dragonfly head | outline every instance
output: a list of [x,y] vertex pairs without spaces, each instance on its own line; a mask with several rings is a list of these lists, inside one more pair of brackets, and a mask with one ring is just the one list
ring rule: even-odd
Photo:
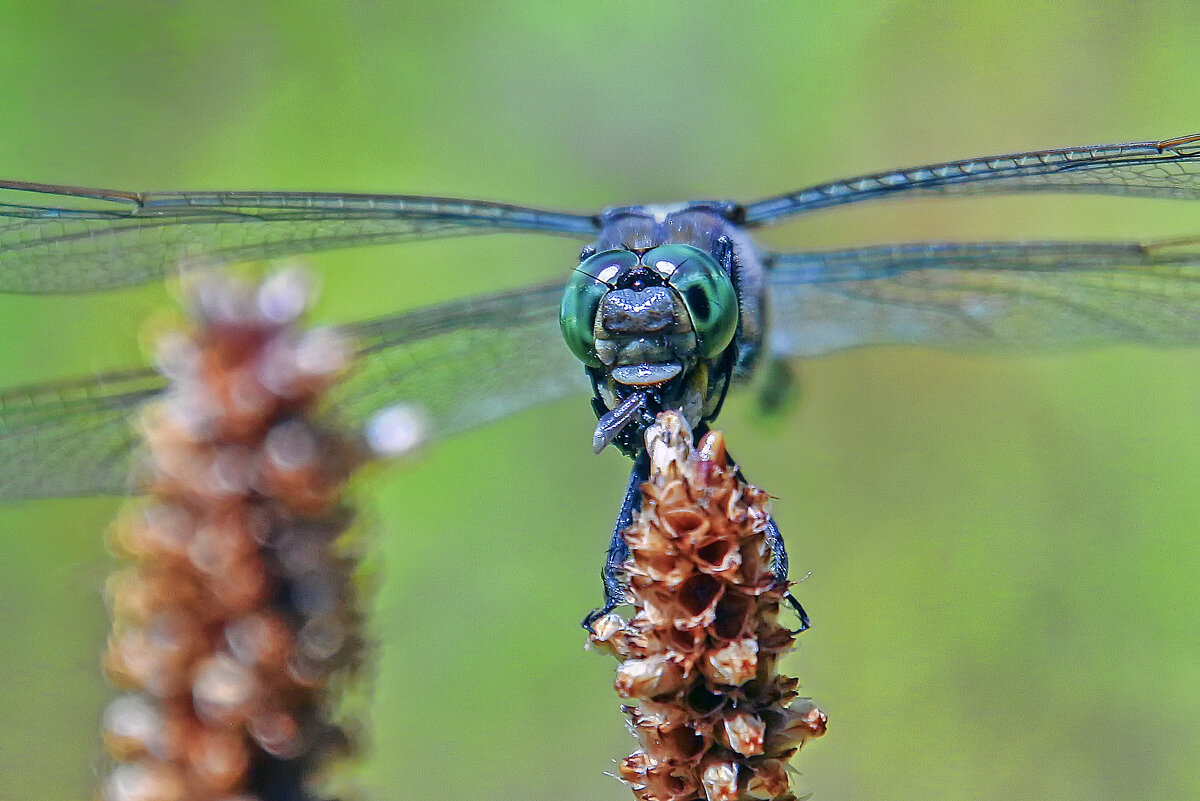
[[736,332],[739,314],[737,296],[730,277],[711,254],[690,245],[668,244],[643,250],[612,250],[594,254],[583,260],[568,283],[561,306],[560,327],[570,349],[586,365],[611,372],[617,382],[631,386],[657,386],[675,378],[699,360],[716,358],[730,345]]
[[[687,244],[666,244],[646,249],[619,249],[586,255],[568,283],[561,306],[560,327],[570,349],[586,365],[596,390],[598,415],[632,409],[628,402],[631,394],[650,393],[665,407],[692,409],[690,424],[697,424],[721,398],[726,384],[712,364],[726,364],[739,322],[738,297],[729,274],[711,253]],[[621,450],[639,447],[632,436],[617,441],[633,443]]]

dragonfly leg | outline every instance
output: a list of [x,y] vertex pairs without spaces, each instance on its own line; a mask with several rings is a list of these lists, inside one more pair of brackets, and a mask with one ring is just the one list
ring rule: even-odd
[[618,517],[614,528],[602,574],[604,602],[602,607],[591,611],[581,623],[590,632],[595,621],[625,601],[625,587],[620,574],[630,554],[622,532],[632,523],[633,515],[641,508],[641,485],[649,478],[649,459],[644,449],[636,458]]
[[[771,569],[775,576],[777,581],[786,583],[789,570],[789,561],[785,543],[777,525],[773,518],[768,515],[765,533],[765,541],[771,556]],[[812,626],[808,615],[797,599],[790,592],[785,595],[785,600],[799,618],[799,626],[793,633],[801,633]],[[735,470],[739,480],[749,484],[743,473],[730,455],[728,460],[735,465]]]
[[[778,581],[786,582],[789,568],[786,547],[777,525],[772,517],[768,516],[765,534],[765,540],[771,554],[771,569]],[[792,608],[799,618],[799,626],[794,633],[799,633],[811,627],[810,620],[805,610],[795,597],[789,591],[784,598]]]

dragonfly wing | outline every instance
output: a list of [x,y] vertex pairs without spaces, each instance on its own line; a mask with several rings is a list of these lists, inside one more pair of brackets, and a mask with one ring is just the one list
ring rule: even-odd
[[10,390],[0,393],[0,501],[44,497],[123,494],[128,491],[134,433],[128,416],[144,402],[160,393],[166,382],[150,369],[116,373],[83,380]]
[[[331,398],[332,413],[353,430],[368,424],[377,412],[397,403],[413,406],[426,425],[425,438],[434,441],[564,396],[589,391],[582,367],[563,343],[557,326],[562,284],[539,286],[453,302],[340,328],[358,344],[359,358],[344,382],[337,387]],[[131,417],[142,404],[160,395],[166,381],[152,370],[146,369],[0,392],[0,500],[127,493],[135,438]]]
[[589,237],[597,232],[597,218],[486,202],[412,196],[282,192],[222,192],[140,193],[0,181],[0,293],[71,293],[114,288],[157,280],[182,260],[240,261],[368,244],[506,231],[529,232]]
[[1160,346],[1200,344],[1200,239],[1157,243],[930,243],[821,252],[778,254],[768,257],[771,307],[771,349],[776,355],[809,357],[847,348],[879,344],[905,344],[955,348],[1051,349],[1122,342]]
[[806,188],[761,200],[744,206],[745,221],[748,226],[770,222],[785,216],[896,194],[971,194],[1043,191],[1091,193],[1200,199],[1200,134],[1166,141],[1056,149],[956,161],[870,174]]
[[361,346],[359,365],[337,392],[336,410],[348,425],[358,427],[370,422],[375,413],[395,403],[411,404],[427,422],[432,439],[440,439],[562,397],[590,391],[583,368],[563,343],[558,320],[564,285],[555,283],[474,298],[347,327],[347,331]]

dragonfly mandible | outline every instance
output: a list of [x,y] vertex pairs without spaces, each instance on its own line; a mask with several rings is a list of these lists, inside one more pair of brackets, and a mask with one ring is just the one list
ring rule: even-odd
[[[1200,238],[1165,242],[932,242],[780,253],[757,246],[751,232],[765,224],[831,207],[895,196],[1060,192],[1200,199],[1200,134],[1162,141],[1067,148],[972,159],[876,173],[804,188],[746,204],[711,201],[613,208],[597,214],[563,213],[489,202],[416,196],[281,192],[126,192],[8,181],[0,182],[0,293],[92,292],[159,280],[184,258],[241,261],[367,244],[488,233],[550,234],[588,242],[567,280],[471,298],[343,326],[359,346],[359,367],[336,395],[337,411],[348,425],[363,426],[380,410],[401,401],[422,409],[431,439],[439,439],[557,398],[590,391],[599,423],[593,436],[597,450],[612,442],[635,462],[615,532],[629,522],[647,466],[640,436],[657,410],[682,409],[699,436],[717,415],[729,386],[752,376],[764,361],[812,357],[847,348],[878,344],[1029,349],[1125,342],[1158,345],[1200,345]],[[164,390],[164,379],[148,367],[0,392],[0,500],[125,493],[135,439],[128,415]],[[605,610],[622,597],[616,571],[624,558],[623,543],[615,534],[604,571]],[[775,530],[778,576],[786,577],[786,554]]]

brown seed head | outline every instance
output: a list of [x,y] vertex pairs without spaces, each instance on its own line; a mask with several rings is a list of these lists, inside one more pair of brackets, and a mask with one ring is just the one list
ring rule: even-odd
[[796,680],[776,673],[777,656],[791,648],[795,637],[776,620],[788,585],[773,575],[765,537],[770,503],[766,493],[742,481],[728,463],[723,438],[716,431],[705,436],[693,452],[689,428],[679,414],[663,413],[645,435],[652,473],[642,488],[641,511],[624,534],[632,555],[625,566],[635,613],[629,622],[612,613],[596,621],[589,642],[621,659],[615,685],[619,695],[639,702],[625,708],[642,747],[621,763],[619,773],[640,801],[728,801],[792,799],[785,763],[804,742],[825,732],[826,715],[805,699],[796,699]]

